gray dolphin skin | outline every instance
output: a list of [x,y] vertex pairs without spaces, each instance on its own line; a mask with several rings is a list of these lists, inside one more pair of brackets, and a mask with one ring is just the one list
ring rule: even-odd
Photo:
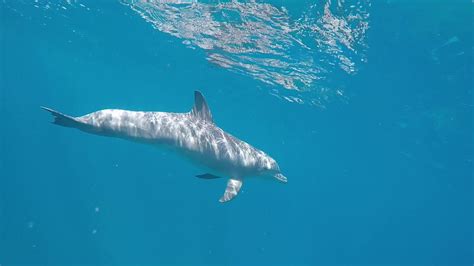
[[233,136],[217,126],[214,122],[209,108],[203,96],[199,91],[194,91],[195,101],[192,111],[184,113],[154,112],[133,111],[114,109],[102,110],[78,117],[74,117],[66,115],[49,108],[40,107],[52,114],[54,118],[53,124],[68,127],[76,128],[85,132],[103,136],[116,137],[171,149],[183,155],[207,169],[207,173],[196,176],[205,179],[213,179],[223,175],[229,177],[225,191],[219,202],[225,202],[230,201],[239,193],[244,179],[257,176],[270,177],[284,183],[288,182],[287,178],[282,174],[276,161],[264,152]]

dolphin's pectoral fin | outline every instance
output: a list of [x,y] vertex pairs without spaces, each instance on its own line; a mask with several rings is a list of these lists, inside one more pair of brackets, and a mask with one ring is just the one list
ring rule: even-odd
[[196,177],[204,179],[213,179],[222,178],[219,176],[217,176],[207,173],[206,174],[196,175]]
[[222,203],[225,202],[232,200],[239,192],[242,185],[242,180],[240,179],[234,178],[230,178],[227,183],[227,186],[224,194],[220,199],[219,201]]

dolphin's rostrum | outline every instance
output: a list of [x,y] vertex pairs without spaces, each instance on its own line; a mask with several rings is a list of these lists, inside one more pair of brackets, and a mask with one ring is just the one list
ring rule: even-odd
[[209,173],[196,176],[205,179],[212,179],[223,175],[229,177],[224,195],[220,198],[220,202],[226,202],[232,199],[238,194],[244,179],[253,176],[271,176],[286,184],[287,180],[281,173],[278,165],[275,160],[262,151],[231,135],[220,128],[214,123],[208,106],[203,96],[199,91],[195,91],[195,102],[191,111],[186,113],[148,112],[111,109],[102,110],[78,117],[72,117],[45,107],[43,109],[50,112],[54,117],[53,123],[61,126],[77,128],[83,131],[94,134],[121,138],[170,148],[184,155],[208,169]]

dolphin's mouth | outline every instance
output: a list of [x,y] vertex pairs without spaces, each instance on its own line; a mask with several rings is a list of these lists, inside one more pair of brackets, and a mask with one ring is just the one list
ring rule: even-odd
[[280,181],[284,183],[287,183],[287,177],[286,177],[280,173],[276,174],[273,176]]

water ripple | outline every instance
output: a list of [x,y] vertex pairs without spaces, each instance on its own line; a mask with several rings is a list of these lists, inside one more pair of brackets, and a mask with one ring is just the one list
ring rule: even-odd
[[[206,59],[211,63],[233,72],[248,76],[260,81],[268,86],[262,86],[275,96],[293,103],[314,105],[323,107],[333,99],[346,100],[346,87],[352,77],[366,60],[366,33],[369,27],[369,18],[370,0],[314,0],[312,4],[305,6],[288,0],[288,7],[272,5],[263,1],[221,0],[198,1],[194,0],[117,0],[135,11],[155,28],[160,31],[180,39],[187,47],[206,51]],[[36,9],[45,11],[43,25],[50,24],[53,15],[68,17],[69,11],[78,8],[93,12],[101,12],[85,5],[79,0],[36,0],[32,2],[25,0],[3,0],[3,4],[23,16],[21,11],[24,6],[33,5]],[[294,10],[302,7],[304,11],[299,13]]]
[[365,61],[365,37],[369,24],[368,20],[370,4],[369,0],[348,1],[340,0],[336,1],[326,0],[313,4],[297,19],[292,19],[287,9],[259,1],[211,1],[205,2],[178,0],[119,0],[124,4],[129,6],[158,30],[180,38],[187,47],[205,49],[208,61],[231,71],[252,77],[274,87],[270,90],[272,94],[288,101],[298,103],[306,103],[322,106],[334,96],[345,99],[343,88],[327,78],[335,72],[342,72],[349,75],[356,73],[360,63]]

